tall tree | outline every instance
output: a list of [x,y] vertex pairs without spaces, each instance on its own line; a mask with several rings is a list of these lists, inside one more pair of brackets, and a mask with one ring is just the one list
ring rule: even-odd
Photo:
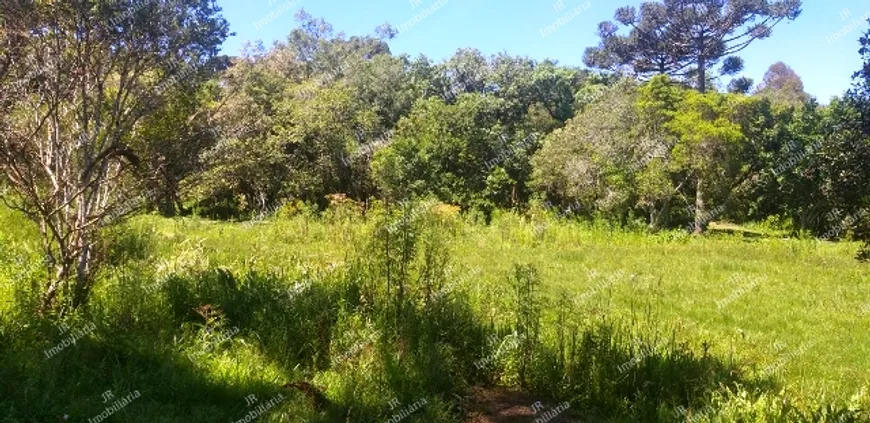
[[31,4],[27,9],[7,9],[4,4],[1,34],[26,31],[27,40],[16,39],[15,52],[22,60],[5,63],[13,78],[0,78],[0,93],[12,89],[17,94],[2,111],[0,134],[0,167],[11,191],[2,196],[4,201],[37,223],[41,233],[44,252],[52,275],[46,283],[42,304],[43,312],[51,308],[62,290],[72,307],[84,304],[89,292],[98,229],[127,208],[125,188],[140,159],[130,145],[140,132],[140,121],[162,105],[166,94],[174,90],[177,84],[201,68],[210,66],[228,32],[228,23],[219,16],[220,9],[208,0],[192,0],[143,2],[134,0],[76,0],[60,2],[10,2]]
[[547,136],[532,161],[534,167],[533,184],[538,190],[544,192],[550,201],[564,206],[578,204],[585,210],[603,212],[613,216],[625,214],[636,200],[636,171],[640,169],[646,146],[638,137],[639,131],[632,130],[641,126],[636,106],[638,91],[634,81],[626,79],[607,89],[562,128],[558,129]]
[[[146,207],[154,206],[163,216],[172,216],[184,210],[180,185],[183,179],[192,174],[201,167],[200,154],[215,143],[218,134],[211,125],[208,106],[217,88],[212,83],[209,89],[202,89],[202,78],[191,77],[178,84],[178,89],[166,94],[166,101],[153,113],[142,120],[140,132],[130,142],[130,146],[143,159],[137,173],[148,194]],[[213,72],[203,72],[204,77]]]
[[627,68],[644,78],[657,73],[694,80],[696,88],[701,92],[706,92],[711,69],[721,62],[720,74],[732,75],[741,70],[743,65],[741,58],[732,55],[738,53],[756,40],[769,37],[774,27],[784,20],[794,20],[801,14],[801,0],[663,0],[663,2],[643,2],[639,11],[633,6],[620,7],[615,14],[615,22],[630,29],[627,35],[618,35],[619,25],[609,21],[602,22],[599,26],[600,45],[586,49],[585,63],[591,67],[614,70]]
[[855,73],[856,85],[852,92],[852,97],[858,99],[859,107],[862,113],[865,134],[870,135],[870,29],[860,40],[861,47],[860,52],[863,58],[864,62],[862,69]]
[[[859,79],[866,88],[870,88],[870,30],[868,30],[860,40],[861,47],[859,53],[863,56],[864,62],[862,69],[857,72],[854,77]],[[867,23],[870,23],[869,19]]]
[[434,195],[442,201],[491,212],[494,207],[510,207],[526,199],[526,181],[529,173],[528,156],[538,147],[537,136],[520,129],[511,130],[499,117],[505,116],[506,102],[495,95],[460,94],[453,105],[434,98],[418,101],[409,116],[400,121],[392,144],[376,154],[372,166],[373,173],[382,190],[390,199],[401,200],[416,196]]
[[343,34],[334,34],[329,24],[304,12],[298,13],[299,28],[293,29],[286,42],[279,42],[267,50],[261,46],[247,49],[221,77],[220,110],[216,111],[214,121],[221,130],[216,144],[204,153],[205,170],[184,181],[193,199],[206,214],[216,217],[242,217],[269,208],[284,200],[295,198],[326,205],[326,194],[343,193],[355,199],[366,200],[375,193],[369,170],[369,162],[373,151],[388,143],[391,130],[402,116],[407,114],[416,98],[429,94],[425,81],[416,81],[406,58],[391,55],[383,37],[390,37],[390,27],[380,27],[378,36],[356,36],[348,38]]
[[439,66],[440,69],[448,82],[448,88],[449,92],[454,98],[463,93],[485,93],[495,88],[490,84],[491,78],[491,69],[487,60],[480,51],[473,49],[460,49],[450,58]]
[[789,66],[782,62],[778,62],[770,66],[756,92],[757,94],[770,99],[775,103],[791,106],[799,106],[804,104],[811,98],[804,90],[804,85],[800,77]]
[[690,92],[678,106],[673,119],[665,125],[680,139],[674,149],[674,162],[687,172],[687,176],[694,182],[695,194],[693,209],[694,213],[694,233],[699,234],[705,231],[708,224],[712,219],[720,217],[710,213],[712,200],[727,187],[742,165],[737,159],[745,137],[735,115],[739,114],[741,97],[714,93],[701,94],[696,92]]

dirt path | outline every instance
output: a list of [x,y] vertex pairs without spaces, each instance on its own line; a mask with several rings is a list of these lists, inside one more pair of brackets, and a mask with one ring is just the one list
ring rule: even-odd
[[[557,416],[548,418],[548,413],[554,415],[560,404],[551,404],[531,395],[501,388],[474,388],[471,409],[467,423],[534,423],[538,422],[555,423],[579,423],[579,420],[572,420],[567,417],[567,413],[561,413]],[[539,400],[544,408],[536,414],[533,408]]]

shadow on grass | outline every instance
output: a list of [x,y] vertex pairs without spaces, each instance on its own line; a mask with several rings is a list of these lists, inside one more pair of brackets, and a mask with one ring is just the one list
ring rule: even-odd
[[[273,413],[308,417],[310,421],[329,421],[329,414],[314,411],[308,394],[285,385],[329,364],[329,347],[339,308],[338,299],[345,296],[327,284],[311,284],[304,289],[287,280],[250,273],[239,280],[227,270],[206,271],[194,276],[173,275],[159,281],[148,280],[135,270],[108,276],[104,283],[112,288],[95,293],[88,309],[69,317],[60,325],[69,332],[59,334],[57,323],[33,317],[26,322],[12,322],[0,328],[0,380],[13,382],[0,385],[0,423],[86,421],[102,413],[117,400],[137,391],[141,395],[106,421],[144,422],[237,421],[257,406],[245,403],[250,394],[263,401],[281,394],[288,399]],[[92,325],[85,335],[48,357],[44,352]],[[108,390],[115,398],[105,402],[103,396]],[[258,421],[280,421],[260,417]]]
[[[4,339],[0,363],[0,380],[8,381],[0,386],[0,422],[35,422],[90,421],[126,397],[129,404],[115,411],[106,421],[147,422],[234,421],[246,413],[245,397],[253,393],[259,398],[269,398],[277,393],[275,385],[253,378],[240,383],[230,384],[202,372],[185,356],[173,352],[171,346],[165,345],[166,340],[147,338],[147,334],[134,331],[121,332],[114,330],[97,329],[91,336],[83,338],[49,358],[44,351],[33,347],[42,344],[52,348],[51,344],[35,340],[46,337],[43,332],[23,331],[19,335],[28,336],[36,342],[19,341],[10,346]],[[50,342],[55,345],[61,339],[55,339]]]
[[[113,296],[95,301],[89,316],[71,327],[80,327],[89,319],[97,323],[95,332],[47,360],[43,352],[63,339],[48,323],[36,322],[0,334],[0,380],[13,382],[0,385],[0,422],[7,423],[81,421],[97,416],[114,402],[103,402],[102,394],[110,390],[118,400],[137,390],[141,395],[109,420],[131,422],[237,421],[249,411],[245,398],[252,394],[262,401],[282,392],[288,399],[267,422],[289,409],[292,416],[309,415],[309,421],[368,421],[389,416],[391,399],[411,405],[425,398],[450,400],[486,380],[507,380],[516,369],[517,356],[506,354],[497,366],[481,370],[474,363],[492,353],[486,343],[487,332],[466,300],[457,297],[440,303],[408,306],[397,317],[388,301],[378,306],[365,303],[362,284],[342,273],[325,273],[295,280],[251,273],[239,278],[224,269],[189,277],[173,276],[160,283],[157,291],[144,292],[142,281],[127,280],[114,287]],[[666,342],[625,335],[638,332],[603,321],[589,326],[565,331],[560,342],[539,343],[529,364],[527,392],[559,404],[567,400],[582,416],[648,422],[661,421],[680,407],[699,410],[712,392],[737,383],[750,386],[735,368],[672,339]],[[375,326],[378,334],[371,345],[335,364],[337,339],[353,331],[354,325]],[[237,364],[222,369],[217,360],[197,365],[183,352],[200,346],[213,345],[204,359],[226,352]],[[440,420],[424,409],[405,421],[456,421],[463,418],[457,408],[447,414],[454,420]],[[226,344],[208,344],[227,327],[240,329]],[[264,375],[250,374],[255,365],[274,368],[281,380],[270,380]],[[235,341],[252,348],[255,359],[235,348]],[[327,374],[330,387],[317,385],[316,378]],[[279,388],[287,383],[300,383],[297,390]],[[213,314],[203,316],[205,304]]]
[[[319,414],[318,421],[369,421],[391,417],[390,401],[394,399],[403,404],[413,404],[424,398],[453,398],[473,375],[471,368],[474,356],[483,346],[485,330],[476,320],[471,306],[463,299],[446,297],[426,305],[409,302],[402,310],[400,319],[394,315],[394,303],[369,291],[373,283],[347,273],[353,270],[344,269],[316,272],[295,278],[278,277],[250,272],[238,278],[226,269],[207,272],[193,278],[171,278],[162,287],[162,293],[174,326],[201,325],[204,318],[193,310],[207,304],[220,311],[226,322],[223,327],[239,327],[241,337],[256,345],[258,352],[273,366],[281,370],[299,395],[305,398]],[[440,411],[421,411],[406,421],[439,421],[445,414]]]
[[[224,310],[229,321],[247,331],[247,338],[257,339],[265,357],[290,374],[297,368],[300,381],[309,381],[318,373],[332,371],[340,373],[342,389],[330,389],[331,403],[325,407],[330,422],[345,419],[352,408],[354,417],[381,418],[392,395],[403,404],[411,404],[428,395],[451,399],[476,385],[512,380],[519,358],[514,354],[505,354],[498,365],[479,370],[474,363],[495,353],[486,343],[488,332],[475,316],[472,306],[459,297],[448,304],[406,307],[398,320],[389,305],[364,304],[362,286],[346,275],[320,275],[314,280],[288,280],[251,273],[239,278],[223,270],[205,274],[193,280],[175,280],[164,287],[176,326],[201,320],[192,310],[199,304],[212,304]],[[769,390],[777,388],[774,380],[743,380],[739,367],[706,353],[706,346],[692,346],[673,337],[664,341],[630,326],[604,321],[564,331],[561,342],[539,343],[530,362],[526,391],[555,403],[567,401],[585,418],[626,419],[645,422],[679,421],[678,410],[701,411],[713,393],[732,386]],[[380,336],[371,344],[376,356],[369,361],[353,356],[339,368],[333,367],[332,357],[342,354],[336,350],[336,339],[342,336],[349,320],[371,320]],[[381,392],[374,404],[356,398],[360,391]],[[356,366],[370,368],[368,373],[359,373]],[[512,331],[500,330],[501,338]]]
[[561,348],[557,346],[542,347],[539,351],[529,389],[554,402],[568,401],[571,405],[571,413],[584,419],[646,422],[685,421],[684,413],[697,413],[705,407],[713,393],[738,385],[751,389],[773,389],[777,384],[772,380],[759,381],[743,379],[739,368],[707,353],[707,344],[694,349],[689,343],[677,341],[674,336],[664,341],[655,336],[637,335],[638,330],[611,322],[599,321],[582,330],[570,333]]

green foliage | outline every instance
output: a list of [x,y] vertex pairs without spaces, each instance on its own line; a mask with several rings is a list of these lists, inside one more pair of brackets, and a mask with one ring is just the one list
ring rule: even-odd
[[514,335],[517,339],[517,353],[519,364],[517,372],[520,387],[526,389],[527,385],[529,367],[535,360],[535,350],[539,341],[540,331],[541,310],[542,306],[539,291],[539,278],[537,270],[532,265],[515,265],[513,272],[509,279],[509,285],[514,294],[512,306],[515,318]]
[[580,202],[592,210],[599,210],[622,219],[635,209],[649,216],[650,226],[657,227],[668,224],[670,209],[680,206],[677,200],[698,192],[698,181],[706,181],[700,196],[725,195],[725,186],[735,180],[743,169],[738,159],[746,148],[742,119],[752,119],[753,101],[737,96],[712,93],[704,94],[688,91],[672,84],[668,77],[656,77],[639,89],[627,81],[607,92],[604,100],[593,103],[562,130],[553,132],[534,161],[536,185],[554,198]]
[[447,104],[436,98],[418,102],[408,117],[400,122],[392,144],[377,154],[372,166],[378,184],[389,198],[401,200],[417,196],[433,195],[442,201],[467,208],[472,207],[490,210],[495,206],[509,207],[526,195],[526,189],[519,181],[525,180],[524,174],[530,170],[522,162],[536,146],[535,139],[522,132],[509,133],[509,127],[498,118],[506,103],[495,96],[460,95],[455,104]]
[[742,100],[734,95],[706,94],[689,92],[679,105],[673,119],[665,124],[666,128],[677,137],[678,141],[672,150],[674,167],[687,173],[689,181],[694,185],[693,226],[696,233],[703,232],[710,220],[714,219],[719,212],[712,211],[711,200],[718,200],[720,205],[729,194],[728,190],[742,169],[742,164],[736,160],[746,140],[741,127],[734,118]]
[[870,93],[870,29],[860,39],[861,48],[859,51],[864,61],[862,68],[854,74],[854,78],[858,79],[860,92],[863,92],[865,99]]
[[[4,51],[0,74],[0,134],[0,165],[2,169],[3,203],[23,213],[41,228],[39,233],[45,264],[53,275],[43,282],[41,313],[65,312],[86,304],[93,286],[99,231],[139,207],[128,199],[138,193],[142,179],[159,188],[163,203],[177,203],[176,184],[190,169],[196,158],[182,157],[178,149],[168,148],[168,137],[199,138],[194,128],[203,129],[203,121],[191,122],[201,109],[195,96],[202,82],[224,66],[224,60],[218,56],[218,47],[229,34],[228,22],[220,15],[221,9],[213,1],[187,0],[174,2],[106,1],[85,0],[72,2],[16,2],[4,4],[0,40]],[[164,119],[173,128],[161,127],[153,119]],[[200,143],[184,153],[194,153],[203,147]]]
[[630,182],[625,180],[631,177],[630,159],[642,157],[646,152],[634,142],[633,128],[638,120],[634,105],[638,91],[632,82],[625,80],[605,91],[599,99],[589,104],[583,112],[567,123],[565,127],[555,131],[544,139],[543,146],[533,159],[534,173],[534,186],[561,204],[579,202],[587,210],[600,209],[610,211],[617,215],[631,204],[628,191]]
[[[144,206],[155,206],[163,215],[170,216],[183,211],[181,184],[183,180],[201,169],[200,154],[215,143],[218,133],[209,127],[206,114],[201,111],[207,108],[214,91],[214,86],[200,87],[196,82],[196,78],[191,79],[182,86],[166,95],[166,99],[158,110],[142,121],[142,129],[131,142],[133,149],[142,157],[147,159],[141,165],[137,176],[142,180],[147,197]],[[211,77],[204,74],[201,78]]]
[[[269,50],[253,46],[220,77],[220,89],[210,109],[220,129],[216,143],[203,153],[203,171],[186,179],[182,185],[199,212],[212,217],[243,217],[292,197],[326,207],[325,196],[339,192],[361,202],[382,193],[397,201],[412,195],[432,194],[444,201],[489,211],[496,207],[520,206],[531,195],[527,183],[531,167],[528,159],[537,147],[536,135],[553,130],[574,114],[575,93],[584,83],[585,73],[546,61],[538,63],[530,59],[500,54],[488,59],[476,50],[461,50],[442,63],[434,64],[424,57],[413,60],[391,54],[384,41],[370,36],[346,38],[343,34],[335,35],[330,25],[305,13],[299,14],[300,28],[294,29],[286,43],[279,43]],[[379,150],[386,150],[378,163],[369,163]],[[441,133],[449,133],[449,139],[440,140]]]
[[759,96],[749,97],[737,94],[699,93],[675,85],[668,77],[658,76],[638,87],[627,81],[605,92],[606,101],[593,102],[563,128],[552,133],[534,159],[534,186],[562,206],[579,201],[588,217],[600,212],[606,218],[626,223],[628,215],[644,215],[652,228],[674,227],[690,221],[702,227],[715,220],[731,219],[742,223],[775,215],[787,215],[800,224],[798,229],[809,229],[821,195],[808,192],[819,183],[809,181],[807,169],[821,145],[823,123],[816,105],[810,102],[800,108],[784,107]]

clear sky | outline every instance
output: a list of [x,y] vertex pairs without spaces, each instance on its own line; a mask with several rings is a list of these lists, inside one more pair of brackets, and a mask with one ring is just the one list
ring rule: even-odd
[[[301,8],[331,23],[336,30],[351,35],[371,34],[376,26],[388,22],[397,27],[410,23],[390,44],[393,53],[423,54],[436,61],[450,56],[460,47],[475,47],[487,55],[504,51],[537,59],[549,58],[568,65],[582,65],[584,48],[598,44],[597,25],[603,20],[611,20],[617,6],[641,3],[636,0],[379,0],[360,1],[338,0],[218,0],[236,35],[225,42],[224,54],[237,54],[245,41],[262,40],[267,46],[276,40],[283,40],[296,24],[294,14]],[[744,74],[759,82],[769,66],[777,61],[784,61],[802,77],[807,91],[826,104],[832,96],[842,94],[851,85],[851,75],[861,67],[858,40],[870,27],[866,22],[857,23],[862,16],[870,17],[870,3],[866,0],[803,0],[803,14],[795,21],[781,24],[774,29],[772,37],[756,42],[741,53],[746,63]],[[563,25],[557,25],[558,18],[572,15],[572,11],[582,11]],[[427,15],[416,23],[411,21],[416,15]],[[541,31],[555,24],[546,36]]]

